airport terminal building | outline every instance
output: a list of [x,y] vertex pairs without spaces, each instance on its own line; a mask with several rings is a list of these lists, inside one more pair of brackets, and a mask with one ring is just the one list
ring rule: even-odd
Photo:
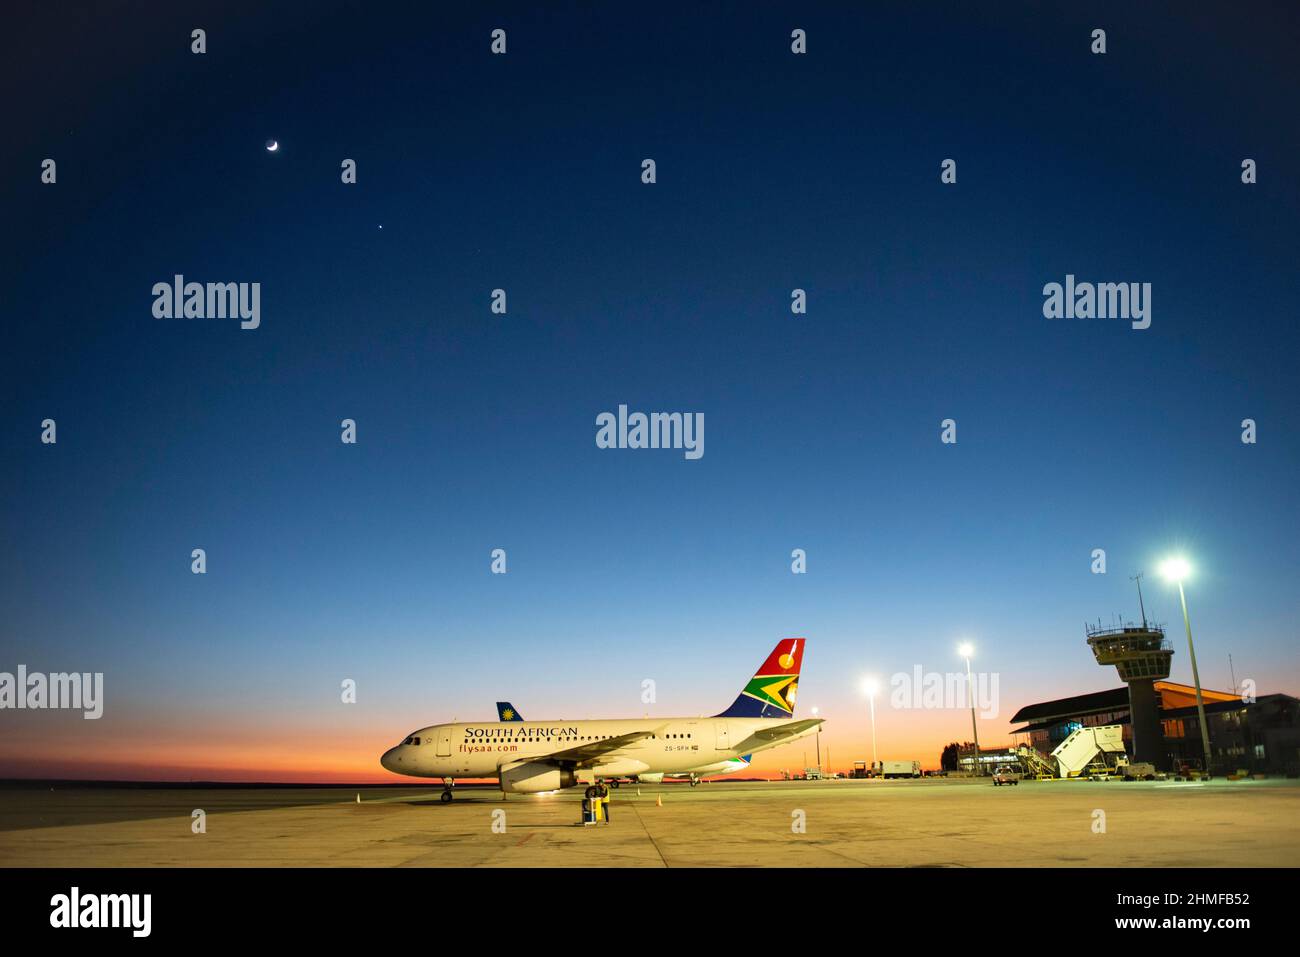
[[[1239,695],[1202,688],[1213,770],[1223,772],[1243,769],[1251,772],[1300,773],[1300,699],[1284,694],[1271,694],[1244,703]],[[1049,754],[1077,728],[1104,725],[1121,725],[1127,750],[1133,754],[1129,688],[1120,688],[1027,705],[1012,716],[1013,734],[1043,754]],[[1194,687],[1161,679],[1154,684],[1162,737],[1162,756],[1169,767],[1184,765],[1200,769],[1203,757]],[[981,763],[1000,760],[992,751],[981,753]]]

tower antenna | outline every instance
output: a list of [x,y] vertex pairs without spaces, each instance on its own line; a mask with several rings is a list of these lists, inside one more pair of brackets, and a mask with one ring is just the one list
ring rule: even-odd
[[1139,598],[1140,608],[1142,620],[1142,625],[1144,629],[1148,626],[1145,616],[1144,604],[1141,589],[1141,580],[1144,574],[1143,572],[1139,572],[1129,580],[1136,581]]

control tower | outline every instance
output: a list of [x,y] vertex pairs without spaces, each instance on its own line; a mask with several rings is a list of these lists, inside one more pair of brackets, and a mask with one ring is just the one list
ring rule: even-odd
[[1158,703],[1154,683],[1169,676],[1173,649],[1162,628],[1144,621],[1141,626],[1132,624],[1108,627],[1087,626],[1087,640],[1099,665],[1115,665],[1121,680],[1128,684],[1133,745],[1133,761],[1151,762],[1159,770],[1168,770]]

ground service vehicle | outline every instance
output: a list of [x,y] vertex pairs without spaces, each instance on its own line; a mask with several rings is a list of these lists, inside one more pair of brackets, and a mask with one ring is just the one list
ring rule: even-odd
[[922,774],[919,761],[883,761],[882,776],[886,778],[920,778]]
[[1122,765],[1118,768],[1123,780],[1154,780],[1156,773],[1155,766],[1148,762],[1130,762]]
[[1018,767],[1010,765],[1004,765],[997,767],[993,775],[993,782],[995,786],[1000,786],[1005,784],[1014,785],[1018,785],[1023,776],[1023,772]]

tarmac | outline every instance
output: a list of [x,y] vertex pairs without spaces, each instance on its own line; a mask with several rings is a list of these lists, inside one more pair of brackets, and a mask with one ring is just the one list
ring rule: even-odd
[[[1300,781],[1285,779],[1199,782],[1027,781],[1015,787],[995,787],[987,780],[933,778],[912,781],[708,782],[702,784],[624,785],[613,792],[610,825],[580,825],[581,789],[506,798],[496,788],[457,787],[452,803],[439,802],[440,788],[204,788],[0,785],[0,867],[198,866],[517,867],[867,866],[964,867],[1106,866],[1135,867],[1300,866]],[[204,833],[194,833],[194,809],[203,810]]]

